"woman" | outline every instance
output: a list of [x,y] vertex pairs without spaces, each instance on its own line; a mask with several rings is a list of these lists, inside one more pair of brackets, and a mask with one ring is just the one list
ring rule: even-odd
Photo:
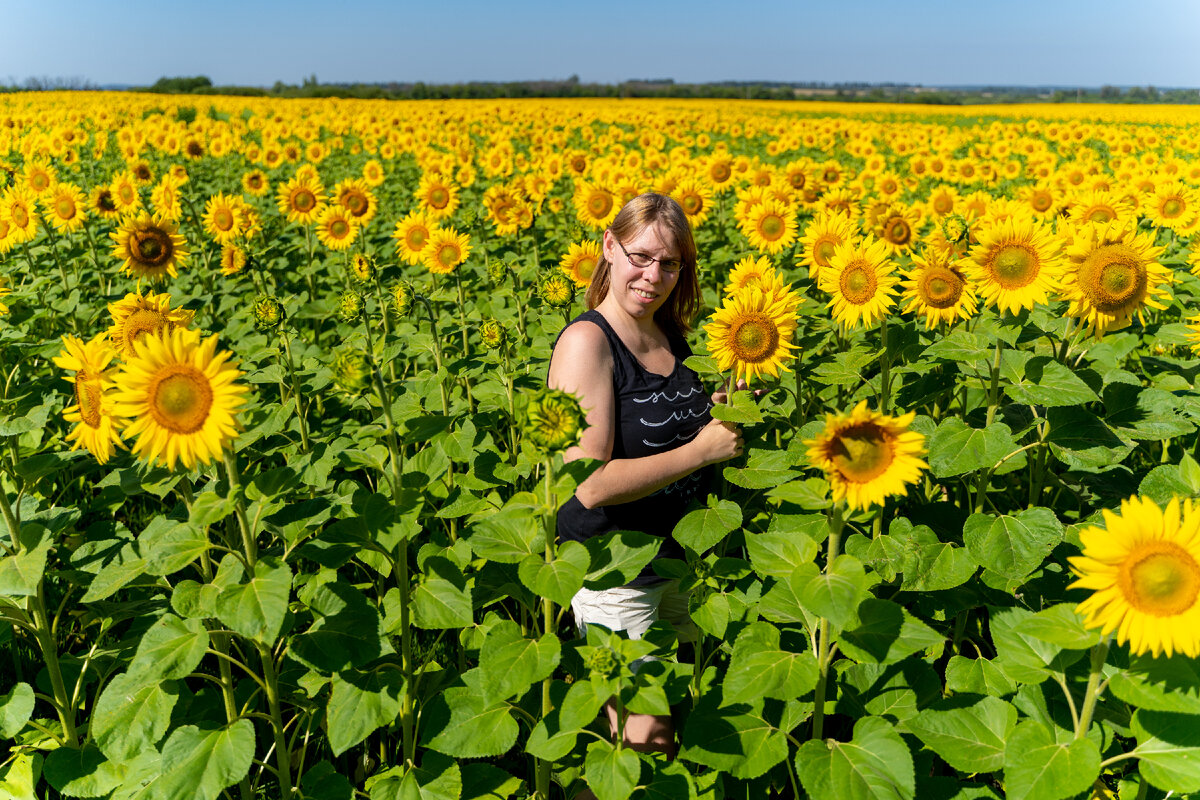
[[[549,386],[577,394],[588,417],[580,445],[567,451],[566,460],[586,457],[606,462],[579,485],[575,494],[558,512],[559,540],[582,540],[614,530],[641,530],[664,538],[659,557],[683,558],[683,551],[670,535],[692,498],[703,497],[706,467],[742,454],[743,442],[737,426],[710,418],[711,403],[695,373],[681,362],[691,353],[683,337],[700,303],[695,244],[685,214],[674,200],[659,194],[644,194],[626,203],[604,234],[602,255],[586,295],[589,310],[572,321],[559,336],[554,348],[548,378]],[[603,591],[581,590],[571,604],[581,631],[591,622],[639,638],[659,616],[674,623],[683,642],[695,638],[695,629],[687,615],[687,597],[648,567],[628,586]],[[637,749],[662,751],[674,756],[674,732],[670,716],[629,715],[623,740]],[[615,730],[616,710],[609,704],[609,720]],[[724,392],[717,392],[711,402],[724,402]]]

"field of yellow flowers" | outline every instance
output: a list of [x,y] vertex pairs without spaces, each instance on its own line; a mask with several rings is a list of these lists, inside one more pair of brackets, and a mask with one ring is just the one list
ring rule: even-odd
[[[0,95],[0,743],[0,797],[55,798],[570,799],[587,786],[598,798],[1154,798],[1200,792],[1200,112],[1188,107],[1061,105],[953,109],[811,103],[603,100],[405,102],[46,93]],[[703,302],[687,363],[713,389],[748,379],[713,415],[742,425],[748,452],[722,465],[714,493],[670,531],[687,558],[654,560],[654,570],[687,590],[700,641],[682,644],[663,622],[635,641],[594,626],[577,639],[568,609],[576,591],[624,585],[656,557],[656,537],[624,530],[584,543],[554,541],[555,513],[594,464],[562,459],[583,424],[577,402],[544,388],[552,342],[581,310],[606,228],[625,202],[649,190],[676,198],[695,231]],[[600,710],[611,699],[622,712],[675,716],[678,757],[640,753],[609,733]]]

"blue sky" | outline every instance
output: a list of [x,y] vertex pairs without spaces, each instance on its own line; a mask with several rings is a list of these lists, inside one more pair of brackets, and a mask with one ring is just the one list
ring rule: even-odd
[[289,0],[210,0],[184,3],[167,0],[0,0],[0,83],[22,82],[29,77],[82,78],[97,84],[149,84],[161,76],[207,74],[215,83],[269,86],[278,80],[293,84],[314,73],[322,82],[517,80],[578,76],[586,83],[669,77],[681,82],[740,80],[898,82],[931,85],[972,84],[1100,86],[1104,84],[1200,87],[1200,3],[1195,0],[1091,0],[942,1],[938,0],[790,0],[659,0],[580,3],[569,0],[395,0]]

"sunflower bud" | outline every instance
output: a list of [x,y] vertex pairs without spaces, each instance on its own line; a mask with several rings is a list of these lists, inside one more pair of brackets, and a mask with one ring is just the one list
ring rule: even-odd
[[943,233],[947,241],[951,243],[958,243],[966,240],[970,232],[968,222],[961,215],[955,214],[951,214],[946,216],[942,223],[942,227]]
[[577,399],[574,395],[559,390],[541,389],[529,399],[525,414],[524,435],[537,449],[545,453],[562,451],[574,445],[579,441],[585,422],[585,415]]
[[538,283],[538,293],[544,303],[549,306],[558,309],[567,308],[573,303],[575,292],[575,285],[563,272],[555,271],[545,274]]
[[590,655],[587,660],[587,667],[591,673],[600,677],[609,677],[620,665],[618,658],[612,649],[608,647],[597,647]]
[[502,285],[507,278],[509,271],[509,266],[503,259],[497,259],[488,262],[488,273],[490,281],[496,285]]
[[354,291],[346,291],[341,295],[338,306],[338,316],[345,322],[352,323],[358,320],[362,315],[364,308],[364,301],[362,295]]
[[257,298],[252,307],[252,313],[254,317],[256,329],[263,331],[278,327],[286,318],[286,313],[282,304],[276,297],[263,295]]
[[507,331],[504,325],[495,319],[487,319],[481,325],[479,330],[481,339],[484,345],[489,349],[498,349],[502,347],[507,337]]
[[375,261],[369,256],[362,253],[356,253],[351,256],[348,268],[351,278],[358,283],[368,283],[374,278],[376,270]]
[[370,367],[363,354],[353,349],[344,349],[335,354],[331,367],[334,383],[345,392],[353,394],[361,391],[367,384],[370,373]]
[[405,281],[401,281],[393,287],[391,294],[396,313],[402,317],[406,316],[411,312],[413,303],[415,298],[415,294],[411,284]]

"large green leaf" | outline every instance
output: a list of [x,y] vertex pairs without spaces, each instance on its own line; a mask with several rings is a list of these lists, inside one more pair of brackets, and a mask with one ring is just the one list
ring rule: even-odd
[[1005,384],[1005,393],[1017,404],[1049,407],[1078,405],[1099,400],[1098,394],[1069,368],[1048,356],[1037,356],[1026,362],[1024,380]]
[[780,631],[768,622],[756,622],[743,629],[735,641],[729,668],[723,684],[726,703],[750,702],[760,698],[791,700],[812,691],[818,678],[817,662],[812,653],[791,652],[782,648]]
[[682,763],[678,761],[666,762],[654,759],[649,764],[651,776],[648,782],[643,780],[633,796],[636,800],[696,800],[698,796],[696,780]]
[[334,756],[340,755],[379,728],[396,720],[401,708],[402,697],[406,689],[402,673],[394,665],[385,664],[368,671],[349,670],[334,674],[332,681],[332,689],[326,709],[326,723],[330,748]]
[[779,486],[786,483],[798,474],[791,468],[791,457],[786,451],[770,449],[758,449],[751,452],[745,467],[727,466],[722,473],[727,481],[736,486],[748,489],[765,489]]
[[90,721],[90,734],[101,750],[110,760],[121,763],[132,759],[145,749],[154,747],[168,729],[172,710],[179,696],[172,681],[144,680],[143,676],[131,673],[122,673],[113,678],[101,693]]
[[969,580],[978,566],[967,550],[954,544],[940,541],[932,529],[924,525],[914,526],[904,517],[893,521],[886,536],[893,538],[906,555],[903,561],[903,579],[901,588],[906,591],[936,591],[954,588]]
[[1129,667],[1116,673],[1111,679],[1110,689],[1117,698],[1141,709],[1157,711],[1200,715],[1200,663],[1182,654],[1177,653],[1169,657],[1162,655],[1155,657],[1148,654],[1132,658]]
[[589,787],[599,800],[628,800],[634,788],[637,784],[641,769],[641,762],[636,752],[627,748],[618,749],[608,741],[598,740],[588,745],[584,765],[584,776]]
[[866,663],[851,665],[846,662],[839,662],[839,690],[836,708],[838,712],[856,718],[870,716],[886,717],[898,721],[905,721],[915,716],[920,709],[940,696],[941,686],[938,676],[927,663],[913,656],[891,664]]
[[[931,471],[936,477],[945,478],[977,471],[983,469],[992,469],[1006,456],[1018,449],[1010,429],[1002,423],[997,422],[983,429],[970,428],[960,417],[949,417],[941,422],[929,440],[929,454],[928,461]],[[1020,464],[1023,456],[1017,456],[1007,462]]]
[[714,405],[711,409],[712,418],[742,425],[754,425],[762,422],[763,418],[752,392],[742,390],[731,393],[727,403]]
[[1165,791],[1187,793],[1200,791],[1200,716],[1152,711],[1140,709],[1133,716],[1131,728],[1137,742],[1136,752],[1139,758],[1139,770],[1149,783]]
[[37,594],[45,568],[47,558],[53,542],[48,530],[40,524],[27,522],[20,526],[20,548],[16,555],[0,557],[0,596],[19,597]]
[[1103,421],[1087,410],[1074,406],[1047,409],[1048,432],[1045,439],[1050,446],[1053,454],[1070,468],[1085,471],[1101,472],[1118,467],[1134,446],[1121,440]]
[[1022,579],[1038,567],[1063,538],[1063,527],[1051,509],[1035,507],[1004,515],[974,514],[966,521],[963,530],[963,538],[966,548],[979,564],[991,571],[1011,579]]
[[463,791],[463,779],[460,766],[456,761],[436,752],[425,752],[419,767],[409,768],[401,766],[391,768],[368,779],[366,787],[370,800],[459,800]]
[[788,744],[785,732],[763,715],[763,701],[723,705],[720,690],[714,687],[705,693],[688,718],[682,736],[681,759],[726,772],[737,779],[748,779],[758,777],[786,758],[788,753]]
[[997,653],[995,662],[1011,678],[1019,682],[1038,683],[1050,676],[1052,672],[1065,670],[1067,666],[1082,658],[1085,652],[1081,650],[1064,649],[1037,637],[1026,630],[1026,623],[1034,616],[1034,612],[1019,608],[991,609],[989,627]]
[[903,740],[890,723],[878,717],[867,717],[856,722],[851,742],[839,742],[831,739],[805,742],[797,751],[795,761],[798,777],[809,796],[815,798],[837,798],[841,800],[909,800],[915,796],[915,781],[912,757]]
[[1086,628],[1083,622],[1083,618],[1076,610],[1076,603],[1060,603],[1044,609],[1023,621],[1021,633],[1060,647],[1071,649],[1089,649],[1100,642],[1101,636],[1099,630]]
[[1008,738],[1005,751],[1004,772],[1006,793],[1009,800],[1059,800],[1081,793],[1090,787],[1100,774],[1100,754],[1097,744],[1089,738],[1072,739],[1064,742],[1058,741],[1051,730],[1036,720],[1026,719],[1017,725]]
[[40,800],[34,788],[40,781],[43,758],[39,752],[19,752],[0,766],[0,796],[8,800]]
[[1179,399],[1176,395],[1158,388],[1144,388],[1127,384],[1115,383],[1104,387],[1104,400],[1106,411],[1105,422],[1119,433],[1133,439],[1159,441],[1189,434],[1196,429],[1193,424],[1176,413],[1179,407]]
[[787,578],[798,568],[813,561],[818,550],[818,544],[807,536],[794,532],[771,531],[762,534],[745,533],[746,548],[755,571],[761,576],[768,577]]
[[519,575],[522,582],[532,591],[539,596],[548,598],[560,606],[569,606],[572,599],[582,586],[590,564],[590,556],[586,547],[577,542],[569,541],[560,544],[557,548],[554,560],[546,563],[541,556],[535,555],[529,557],[519,565]]
[[729,533],[742,525],[742,508],[736,503],[729,500],[716,500],[715,496],[710,496],[708,506],[688,513],[676,525],[672,534],[676,540],[696,553],[702,553],[714,546]]
[[22,682],[16,684],[11,691],[4,695],[0,696],[0,739],[8,739],[15,738],[24,727],[31,717],[35,706],[35,698],[33,688],[27,683]]
[[646,566],[655,558],[663,541],[661,537],[637,531],[616,530],[597,537],[591,537],[584,543],[590,558],[590,565],[584,581],[584,587],[595,590],[602,590],[626,585],[636,578]]
[[292,578],[291,570],[287,564],[272,556],[264,556],[258,560],[254,567],[254,575],[245,583],[227,587],[217,597],[215,606],[218,618],[232,630],[261,644],[272,645],[280,634],[287,611]]
[[483,678],[482,685],[488,690],[488,700],[501,700],[521,695],[534,683],[550,676],[559,662],[561,655],[561,643],[557,636],[547,634],[538,639],[525,638],[516,622],[504,620],[492,627],[487,634],[480,652],[479,668]]
[[[146,572],[152,575],[167,576],[187,567],[211,547],[210,542],[195,523],[181,522],[163,517],[156,517],[138,536],[138,551],[146,561]],[[200,495],[197,501],[201,498],[215,496],[211,491]]]
[[482,762],[469,762],[461,765],[463,787],[460,800],[507,800],[522,788],[523,782],[518,778],[493,765]]
[[183,679],[194,671],[207,651],[209,643],[208,631],[200,621],[194,619],[184,620],[171,614],[166,614],[154,623],[143,635],[135,655],[129,666],[129,673],[135,675],[145,683],[155,679]]
[[504,563],[518,563],[528,556],[542,553],[545,548],[545,529],[542,519],[532,511],[529,505],[511,502],[502,509],[483,517],[473,523],[469,530],[468,540],[474,553],[489,560]]
[[886,664],[899,661],[916,652],[944,645],[945,637],[908,613],[903,607],[891,601],[869,597],[860,603],[857,610],[859,623],[856,627],[844,631],[837,642],[844,653],[857,661]]
[[255,753],[255,736],[252,722],[243,718],[223,728],[207,730],[189,724],[176,728],[164,744],[162,752],[162,773],[154,783],[153,797],[157,800],[215,800],[225,788],[237,782],[247,774]]
[[309,667],[325,672],[336,672],[352,667],[362,667],[382,654],[382,621],[377,610],[358,589],[345,582],[339,580],[319,586],[307,598],[308,607],[316,617],[314,624],[305,632],[293,637],[290,650],[291,655]]
[[827,619],[837,628],[843,628],[855,615],[858,605],[867,595],[866,575],[862,563],[852,556],[843,554],[834,560],[833,565],[810,579],[800,587],[799,598],[805,609],[817,616]]
[[513,746],[518,736],[518,725],[509,712],[508,704],[502,700],[489,702],[480,669],[473,669],[462,675],[463,686],[456,686],[445,690],[426,704],[422,719],[422,738],[428,747],[456,758],[477,758],[501,755]]
[[60,747],[49,754],[44,765],[44,774],[48,783],[65,796],[90,798],[105,796],[123,783],[127,771],[123,766],[107,760],[94,745],[89,744],[82,748]]
[[969,659],[958,655],[951,657],[946,667],[946,690],[958,694],[977,694],[1001,697],[1015,692],[1017,687],[1001,668],[986,658]]
[[424,573],[412,596],[412,621],[415,626],[427,629],[449,629],[466,627],[472,624],[472,601],[470,581],[454,563],[445,558],[439,556],[426,559],[424,566]]
[[921,711],[905,723],[908,729],[952,767],[964,773],[974,773],[998,771],[1004,766],[1006,741],[1017,724],[1018,712],[1012,705],[994,697],[984,697],[973,704],[965,704],[957,699],[943,701]]
[[139,556],[135,545],[131,542],[122,546],[116,557],[106,563],[96,574],[89,585],[88,589],[79,602],[87,604],[106,599],[145,573],[147,565],[145,559]]

